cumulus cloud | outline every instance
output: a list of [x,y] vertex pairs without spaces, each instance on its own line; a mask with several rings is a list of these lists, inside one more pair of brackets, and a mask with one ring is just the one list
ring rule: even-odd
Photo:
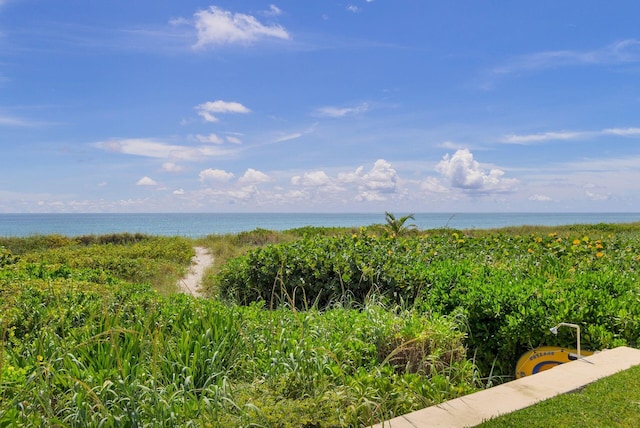
[[[274,39],[289,40],[291,36],[284,27],[276,24],[263,24],[255,16],[239,13],[234,13],[212,5],[209,9],[199,11],[194,14],[197,33],[197,41],[194,47],[199,48],[236,44],[249,45],[265,39]],[[273,16],[277,16],[282,11],[273,5],[268,12]]]
[[352,107],[342,107],[328,106],[319,108],[314,111],[313,115],[318,117],[322,117],[339,118],[352,115],[356,115],[364,113],[371,109],[369,103],[362,103]]
[[144,176],[136,182],[136,185],[139,186],[157,186],[158,184],[156,181],[147,176]]
[[243,176],[239,178],[238,182],[241,184],[256,184],[263,183],[271,181],[271,178],[266,174],[260,171],[254,170],[256,169],[249,168],[244,174]]
[[373,168],[367,173],[362,176],[363,183],[367,190],[383,193],[391,193],[396,191],[397,178],[397,174],[396,170],[392,168],[391,164],[383,159],[379,159],[374,164]]
[[171,162],[166,162],[162,164],[162,171],[172,173],[177,173],[182,172],[184,168],[181,166],[175,163]]
[[504,178],[504,171],[497,169],[491,169],[487,172],[473,157],[473,154],[467,149],[457,150],[451,157],[448,153],[436,166],[436,170],[444,176],[452,187],[461,189],[465,191],[476,193],[508,192],[513,191],[518,183],[516,179]]
[[93,143],[94,147],[110,152],[123,154],[157,158],[195,161],[214,156],[219,156],[231,154],[233,151],[210,146],[192,147],[179,145],[169,144],[151,139],[122,139],[103,142]]
[[357,6],[351,4],[346,7],[346,9],[349,11],[355,13],[361,12],[361,8],[360,8]]
[[211,101],[200,104],[195,107],[199,116],[200,115],[206,122],[217,122],[219,119],[212,113],[224,113],[245,114],[250,112],[249,109],[240,103],[236,102],[230,102],[219,100],[211,102]]
[[199,176],[199,180],[204,183],[205,182],[227,182],[231,180],[234,176],[234,174],[223,170],[209,168],[204,170],[200,171]]
[[307,187],[319,187],[326,186],[334,184],[333,183],[330,177],[323,171],[314,171],[312,172],[306,172],[301,176],[295,176],[291,178],[291,183],[294,185],[299,185]]

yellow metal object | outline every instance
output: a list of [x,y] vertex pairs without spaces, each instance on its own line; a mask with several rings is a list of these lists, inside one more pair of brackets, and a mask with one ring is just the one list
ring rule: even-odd
[[[538,373],[547,370],[564,363],[576,360],[578,358],[576,349],[571,349],[553,346],[544,346],[529,351],[523,354],[519,359],[516,365],[516,379]],[[595,352],[591,351],[581,350],[581,357],[592,355]]]

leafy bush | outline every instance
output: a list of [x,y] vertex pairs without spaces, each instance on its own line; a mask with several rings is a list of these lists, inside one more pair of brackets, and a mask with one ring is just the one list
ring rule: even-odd
[[395,304],[412,305],[429,313],[457,314],[465,319],[468,336],[467,343],[484,375],[512,376],[513,367],[519,355],[530,348],[543,344],[573,345],[575,341],[570,332],[562,332],[557,338],[548,332],[549,327],[563,321],[578,323],[583,326],[583,348],[599,349],[621,345],[640,346],[640,295],[638,266],[640,262],[640,234],[634,230],[597,225],[586,227],[567,227],[562,232],[531,233],[527,236],[498,233],[478,233],[476,237],[456,230],[431,231],[418,237],[393,239],[368,235],[365,230],[359,234],[332,237],[316,236],[253,250],[223,266],[217,278],[222,296],[242,304],[263,300],[272,308],[284,303],[300,308],[316,307],[323,308],[342,301],[364,302],[372,294],[383,295]]

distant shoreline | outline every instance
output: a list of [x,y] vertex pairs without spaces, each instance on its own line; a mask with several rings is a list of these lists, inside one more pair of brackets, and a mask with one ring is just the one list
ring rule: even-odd
[[[66,236],[99,235],[113,233],[140,233],[165,236],[182,236],[195,238],[215,234],[237,233],[256,229],[283,230],[305,227],[357,227],[385,223],[384,213],[375,213],[157,213],[61,214],[0,214],[0,237],[21,237],[39,235],[59,234]],[[558,226],[576,224],[619,223],[631,223],[640,221],[640,213],[416,213],[414,224],[420,229],[450,228],[459,229],[488,229],[515,226]]]

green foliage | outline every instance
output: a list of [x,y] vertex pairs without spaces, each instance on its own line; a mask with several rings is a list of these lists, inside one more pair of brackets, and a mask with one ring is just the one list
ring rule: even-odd
[[16,263],[19,259],[16,255],[15,257],[10,250],[5,248],[4,246],[0,246],[0,268]]
[[394,237],[394,238],[408,233],[408,232],[416,229],[415,224],[406,224],[408,220],[415,220],[414,216],[415,215],[411,214],[396,218],[395,215],[389,212],[385,212],[385,217],[386,223],[385,227],[389,236]]
[[528,349],[545,344],[571,345],[576,342],[569,331],[554,337],[547,330],[562,320],[583,325],[583,348],[600,349],[621,345],[640,346],[640,291],[639,287],[640,235],[635,229],[618,228],[619,234],[608,233],[613,227],[597,226],[564,228],[561,233],[551,232],[514,235],[497,232],[472,234],[454,230],[439,230],[408,238],[387,238],[368,234],[369,228],[351,236],[316,236],[253,250],[223,266],[217,278],[222,296],[242,304],[263,300],[270,308],[285,303],[302,309],[315,306],[322,308],[344,301],[364,302],[370,295],[381,295],[396,304],[413,305],[425,311],[459,315],[464,319],[468,336],[467,343],[484,375],[511,378],[517,357]]
[[302,312],[282,307],[268,311],[260,303],[241,307],[183,295],[164,296],[152,290],[146,278],[154,276],[148,273],[167,263],[185,263],[191,252],[188,240],[147,238],[133,242],[73,242],[25,251],[18,262],[0,268],[0,426],[362,426],[475,390],[475,370],[464,354],[464,334],[452,319],[372,302],[357,309],[335,307],[326,311],[312,310]]
[[349,236],[328,237],[322,236],[309,237],[287,243],[255,249],[242,256],[228,261],[220,270],[217,280],[222,297],[244,304],[256,301],[266,301],[271,308],[285,302],[299,308],[319,307],[323,308],[335,303],[353,300],[362,304],[370,295],[381,294],[398,301],[413,301],[428,282],[428,272],[424,268],[424,264],[429,264],[433,255],[422,240],[392,239],[381,239],[363,234]]

